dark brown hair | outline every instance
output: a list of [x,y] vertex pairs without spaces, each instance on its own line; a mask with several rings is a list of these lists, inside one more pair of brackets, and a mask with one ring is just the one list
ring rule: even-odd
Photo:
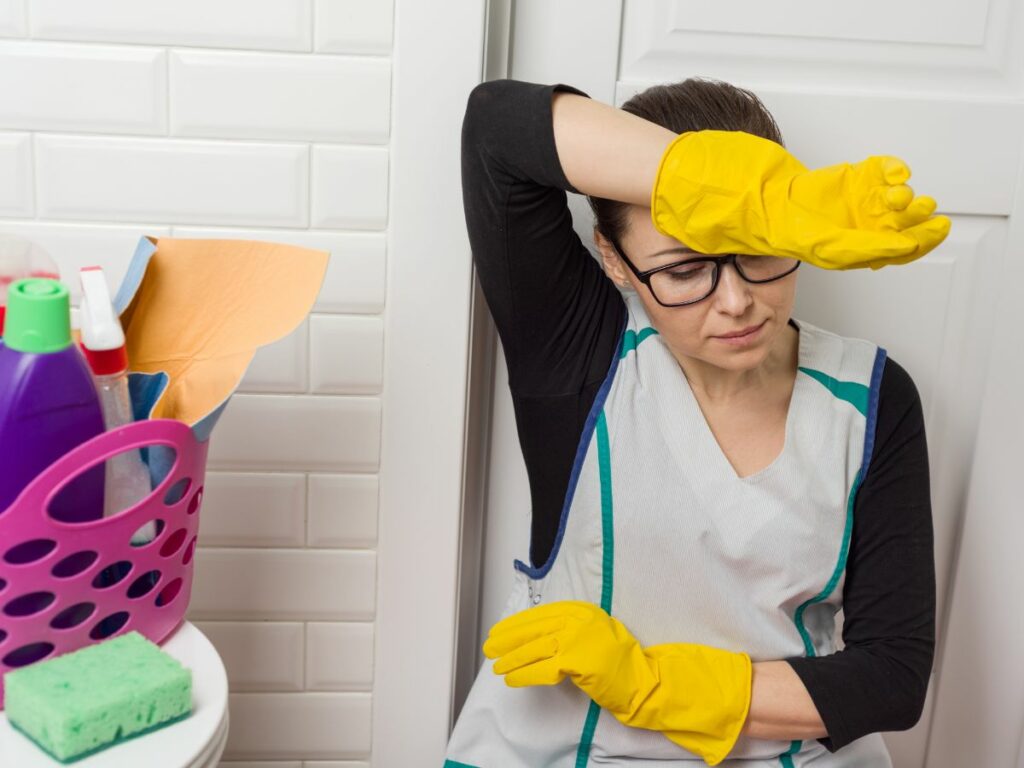
[[[621,109],[662,126],[678,134],[689,131],[710,130],[742,131],[768,139],[784,146],[779,126],[759,98],[752,92],[721,81],[708,78],[690,78],[681,82],[653,86],[635,95],[622,105]],[[588,201],[595,217],[595,225],[601,234],[620,243],[628,227],[628,203],[588,196]]]

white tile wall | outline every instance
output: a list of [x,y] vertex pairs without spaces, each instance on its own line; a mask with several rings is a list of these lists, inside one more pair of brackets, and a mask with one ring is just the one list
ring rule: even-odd
[[206,477],[198,542],[206,546],[286,547],[301,547],[305,544],[306,475],[301,473],[261,472],[242,473],[209,471]]
[[379,463],[381,407],[379,399],[366,397],[277,396],[236,394],[218,424],[210,445],[209,466],[214,469],[258,469],[269,471],[280,469],[313,470],[344,472],[376,472]]
[[294,692],[303,690],[304,672],[304,625],[299,622],[255,622],[197,621],[196,625],[210,640],[225,663],[230,689],[234,691],[267,691]]
[[358,394],[376,394],[380,392],[383,378],[383,319],[379,317],[318,316],[311,319],[310,332],[310,344],[312,364],[310,374],[311,390],[315,393]]
[[[226,756],[252,759],[256,757],[277,759],[297,756],[310,759],[343,758],[356,758],[367,755],[370,745],[371,696],[367,693],[239,693],[230,695],[231,724],[226,752]],[[268,728],[267,723],[273,723],[274,727]]]
[[240,387],[212,436],[189,617],[211,639],[226,664],[231,692],[231,732],[222,765],[246,768],[369,768],[376,609],[380,443],[383,367],[390,124],[392,116],[393,0],[176,0],[0,0],[0,231],[30,238],[54,256],[78,303],[77,269],[99,263],[116,289],[140,236],[247,239],[289,243],[331,252],[327,274],[310,317],[285,337],[257,351]]
[[309,348],[309,320],[300,324],[296,330],[279,340],[257,350],[239,388],[240,392],[285,393],[302,393],[308,390]]
[[0,177],[6,181],[0,185],[0,216],[31,216],[33,212],[33,180],[31,170],[31,137],[26,134],[0,134]]
[[206,620],[224,619],[251,620],[325,620],[370,621],[374,617],[376,555],[373,551],[350,550],[255,549],[199,547],[196,552],[196,571],[189,611],[191,618]]
[[306,686],[308,690],[370,690],[372,683],[373,645],[373,623],[349,623],[308,623],[307,628],[306,665]]
[[4,127],[43,130],[141,134],[165,134],[167,121],[167,54],[160,49],[26,41],[0,41],[0,122]]
[[372,475],[340,475],[310,474],[308,478],[308,520],[307,525],[308,545],[315,547],[331,547],[372,548],[376,545],[377,535],[378,478]]
[[170,64],[171,104],[171,133],[184,136],[238,137],[380,143],[387,142],[390,100],[390,62],[386,59],[358,57],[223,53],[178,50],[171,53]]
[[388,157],[386,149],[371,147],[337,147],[315,146],[312,157],[312,177],[313,197],[312,226],[331,228],[381,229],[387,224],[387,197]]
[[392,47],[393,2],[367,2],[363,0],[316,0],[316,25],[315,48],[321,52],[345,52],[389,55]]
[[302,145],[153,139],[119,139],[79,136],[39,135],[35,137],[39,214],[46,218],[113,221],[171,220],[176,223],[208,223],[305,227],[308,220],[308,147]]
[[308,51],[311,46],[311,0],[219,0],[215,3],[198,0],[176,0],[172,3],[161,0],[89,0],[88,4],[76,0],[29,0],[32,34],[35,38],[190,46],[206,46],[234,49]]

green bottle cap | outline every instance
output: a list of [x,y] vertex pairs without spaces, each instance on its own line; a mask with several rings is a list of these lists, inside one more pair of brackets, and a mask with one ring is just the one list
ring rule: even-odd
[[12,282],[9,287],[3,341],[4,345],[13,350],[30,353],[49,353],[61,351],[71,345],[69,292],[67,288],[57,280],[42,278],[28,278]]

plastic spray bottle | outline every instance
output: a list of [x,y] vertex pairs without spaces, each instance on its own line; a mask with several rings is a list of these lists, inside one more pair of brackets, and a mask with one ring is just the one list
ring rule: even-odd
[[[101,267],[85,267],[80,272],[82,299],[79,312],[82,349],[92,371],[107,431],[133,422],[128,386],[128,361],[123,330],[113,308],[107,284]],[[138,451],[124,451],[106,461],[104,516],[110,516],[133,506],[148,496],[151,490],[149,471]],[[132,544],[140,545],[152,540],[156,534],[155,526],[151,521],[133,535]]]

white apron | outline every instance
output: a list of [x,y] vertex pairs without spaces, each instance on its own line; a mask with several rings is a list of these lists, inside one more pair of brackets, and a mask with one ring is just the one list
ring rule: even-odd
[[[579,599],[599,605],[621,621],[644,646],[673,642],[698,643],[749,654],[754,662],[834,653],[834,616],[841,606],[855,495],[871,455],[884,350],[867,341],[841,337],[799,321],[798,371],[787,418],[784,449],[773,463],[749,477],[739,478],[717,443],[678,364],[651,324],[637,296],[626,296],[627,318],[619,349],[586,421],[569,483],[559,528],[548,562],[536,569],[516,559],[513,585],[502,618],[540,603]],[[487,659],[480,670],[449,741],[445,768],[579,768],[602,765],[695,768],[704,761],[655,731],[625,726],[590,700],[568,677],[556,686],[509,688]],[[817,740],[785,741],[739,738],[722,767],[892,768],[882,736],[875,732],[831,754]]]

